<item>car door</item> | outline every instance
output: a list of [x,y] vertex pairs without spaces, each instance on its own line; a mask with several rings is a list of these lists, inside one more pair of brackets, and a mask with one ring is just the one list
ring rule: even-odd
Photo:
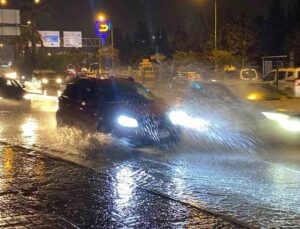
[[59,99],[59,113],[64,116],[63,117],[63,118],[66,122],[70,124],[74,124],[78,118],[79,108],[79,102],[81,95],[80,87],[79,84],[75,83],[71,83],[69,84],[68,84],[63,94]]
[[290,92],[288,93],[293,93],[295,86],[295,73],[297,72],[293,71],[288,71],[287,74],[286,80],[286,84],[285,91]]
[[81,117],[81,121],[85,124],[84,125],[92,129],[96,127],[96,125],[99,113],[98,107],[99,105],[98,100],[98,96],[96,88],[89,80],[85,80],[87,81],[83,81],[80,85],[81,95],[79,105],[79,112]]
[[288,86],[286,79],[287,73],[288,73],[287,71],[279,70],[278,73],[278,89],[283,91],[286,90],[286,89]]

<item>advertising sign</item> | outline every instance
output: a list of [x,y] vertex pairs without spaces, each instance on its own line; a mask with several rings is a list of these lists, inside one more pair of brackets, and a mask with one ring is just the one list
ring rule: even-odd
[[19,36],[20,34],[20,12],[19,10],[9,9],[0,9],[0,25],[1,23],[0,30],[0,36]]
[[106,36],[110,34],[111,30],[111,24],[110,20],[105,20],[101,21],[96,21],[95,26],[95,31],[97,36]]
[[60,47],[60,35],[59,31],[39,31],[41,38],[43,42],[44,47]]
[[82,47],[82,32],[80,31],[64,31],[63,34],[64,47],[73,47],[77,48]]

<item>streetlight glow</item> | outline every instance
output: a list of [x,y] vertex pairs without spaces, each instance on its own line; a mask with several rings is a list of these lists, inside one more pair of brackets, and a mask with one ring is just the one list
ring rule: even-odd
[[0,4],[3,5],[7,5],[7,0],[0,0]]
[[35,5],[36,4],[40,4],[41,1],[39,0],[34,0]]
[[105,20],[105,16],[103,14],[99,14],[98,17],[99,22],[100,21],[104,21]]

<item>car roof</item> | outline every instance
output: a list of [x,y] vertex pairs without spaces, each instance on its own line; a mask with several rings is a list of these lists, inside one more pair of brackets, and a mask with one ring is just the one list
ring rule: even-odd
[[102,79],[90,77],[80,77],[78,78],[77,78],[76,82],[85,82],[87,81],[93,83],[94,85],[101,86],[110,86],[118,84],[119,85],[141,85],[138,83],[134,82],[133,78],[129,77],[122,77],[118,78],[114,77],[111,77],[107,79]]

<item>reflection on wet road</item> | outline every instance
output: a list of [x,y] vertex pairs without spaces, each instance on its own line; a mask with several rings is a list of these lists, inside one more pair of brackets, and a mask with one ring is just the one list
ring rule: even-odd
[[[208,141],[205,137],[205,133],[195,134],[189,131],[184,132],[183,143],[175,149],[165,150],[154,148],[140,150],[129,148],[126,144],[106,135],[98,134],[86,134],[74,128],[56,128],[55,111],[58,106],[54,97],[36,97],[30,110],[19,109],[15,106],[2,109],[0,116],[0,141],[40,150],[54,156],[73,161],[91,169],[77,168],[68,170],[63,166],[55,165],[65,162],[55,162],[50,166],[46,159],[35,158],[21,168],[31,174],[39,182],[50,185],[41,185],[39,195],[49,198],[47,203],[51,208],[55,208],[54,200],[61,201],[60,206],[75,205],[69,209],[56,209],[71,219],[78,217],[78,226],[85,221],[92,222],[91,218],[98,212],[107,212],[114,217],[97,219],[116,226],[121,220],[124,225],[137,227],[155,226],[158,221],[160,226],[171,225],[181,227],[189,226],[188,219],[197,222],[196,217],[200,212],[178,208],[178,204],[186,204],[187,208],[204,209],[236,220],[252,227],[290,227],[300,225],[300,176],[299,161],[292,167],[282,163],[276,163],[277,156],[286,153],[290,158],[294,153],[281,151],[285,148],[271,147],[261,148],[261,142],[257,141],[242,131],[230,132],[220,129],[216,136]],[[2,155],[1,168],[1,192],[9,189],[10,179],[14,179],[19,157],[16,153],[9,149],[4,149]],[[58,168],[55,174],[45,171],[49,166],[53,169]],[[272,159],[274,162],[265,162],[262,158]],[[238,136],[246,140],[239,144]],[[57,196],[63,193],[69,198],[64,198]],[[81,207],[83,212],[72,211]],[[76,190],[80,187],[86,187],[86,190]],[[112,196],[103,197],[103,193],[109,194]],[[65,177],[54,177],[64,173]],[[57,189],[61,192],[49,192]],[[75,197],[83,201],[74,201]],[[99,206],[99,202],[107,204]],[[82,178],[76,182],[77,177]]]

